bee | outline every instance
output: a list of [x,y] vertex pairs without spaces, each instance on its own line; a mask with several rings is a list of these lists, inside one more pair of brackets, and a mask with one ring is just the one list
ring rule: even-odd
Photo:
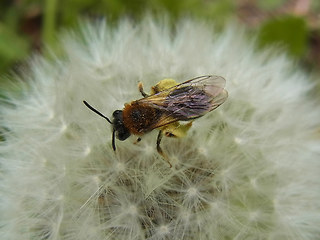
[[[152,87],[150,95],[144,92],[142,83],[137,84],[143,98],[125,104],[123,110],[115,110],[112,115],[114,120],[111,120],[85,101],[82,102],[91,110],[109,122],[113,126],[112,137],[112,148],[116,152],[115,138],[123,141],[127,139],[131,134],[139,136],[136,142],[141,141],[141,136],[155,129],[159,129],[156,145],[157,152],[172,166],[167,155],[163,151],[160,145],[163,136],[176,138],[183,137],[191,126],[193,120],[198,118],[215,109],[225,102],[228,96],[228,92],[224,89],[226,81],[223,77],[211,75],[207,75],[191,79],[179,84],[174,79],[166,79],[162,80]],[[182,124],[178,121],[184,121],[189,123]]]

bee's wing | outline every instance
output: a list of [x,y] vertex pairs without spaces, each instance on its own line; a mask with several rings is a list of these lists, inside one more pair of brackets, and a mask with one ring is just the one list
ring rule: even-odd
[[162,114],[159,120],[153,128],[155,128],[166,125],[172,122],[179,121],[186,121],[200,117],[221,105],[227,98],[228,94],[226,90],[224,90],[225,83],[225,79],[219,76],[208,75],[210,76],[205,76],[194,78],[153,95],[138,100],[139,103],[145,104],[151,107],[161,110]]
[[209,92],[212,94],[218,94],[219,92],[220,91],[224,89],[226,82],[226,81],[223,77],[219,76],[211,75],[205,75],[207,76],[202,76],[191,79],[184,82],[173,87],[172,88],[178,87],[189,86],[196,86],[200,88],[204,88],[205,87],[207,92]]

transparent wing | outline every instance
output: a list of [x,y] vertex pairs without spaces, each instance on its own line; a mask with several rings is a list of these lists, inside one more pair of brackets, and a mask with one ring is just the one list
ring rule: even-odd
[[136,101],[140,104],[142,104],[161,110],[162,114],[161,119],[159,119],[153,128],[163,126],[175,121],[186,121],[200,117],[218,107],[227,99],[228,95],[227,91],[224,88],[226,80],[220,76],[208,75],[194,78],[158,93],[141,99]]

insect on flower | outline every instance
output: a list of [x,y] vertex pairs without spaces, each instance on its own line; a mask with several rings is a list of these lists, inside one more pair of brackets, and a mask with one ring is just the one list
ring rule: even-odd
[[[226,80],[220,76],[208,75],[194,78],[178,84],[172,79],[164,79],[151,88],[151,94],[149,95],[144,92],[142,83],[139,83],[138,88],[144,98],[125,104],[124,109],[114,111],[112,121],[90,105],[85,101],[83,101],[88,108],[109,122],[113,126],[112,141],[113,150],[116,151],[115,141],[115,137],[121,141],[127,139],[131,134],[141,136],[155,129],[159,129],[156,146],[158,152],[169,164],[172,167],[168,157],[163,151],[160,146],[161,139],[164,135],[168,137],[183,137],[191,126],[194,119],[198,118],[215,109],[223,103],[224,103],[228,96],[227,92],[224,88]],[[179,121],[190,121],[186,124],[180,124]],[[137,143],[142,139],[139,137]]]

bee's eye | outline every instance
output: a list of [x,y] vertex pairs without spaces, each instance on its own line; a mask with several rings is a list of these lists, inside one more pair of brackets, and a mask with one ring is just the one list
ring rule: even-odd
[[115,110],[113,113],[113,117],[116,118],[118,118],[120,114],[121,116],[122,114],[122,110]]

